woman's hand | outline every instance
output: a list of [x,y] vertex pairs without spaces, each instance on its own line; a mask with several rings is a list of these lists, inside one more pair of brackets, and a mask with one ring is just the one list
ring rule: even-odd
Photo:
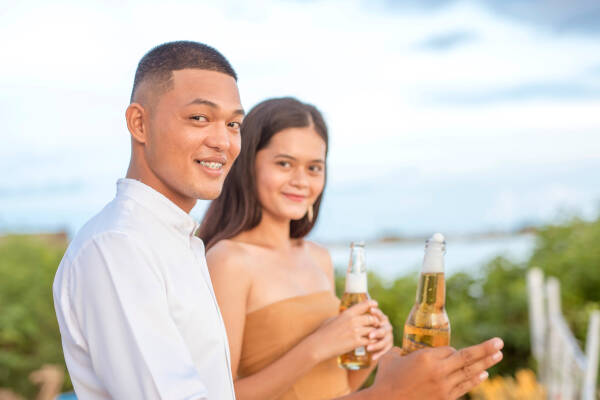
[[310,344],[312,349],[312,353],[318,362],[340,355],[359,347],[369,345],[370,341],[369,336],[380,324],[379,316],[368,313],[377,307],[377,302],[373,300],[367,300],[351,307],[340,313],[337,317],[331,318],[306,339]]
[[393,347],[393,329],[387,316],[378,308],[372,308],[370,311],[373,316],[377,317],[378,321],[378,325],[376,329],[372,330],[369,334],[369,344],[366,350],[372,354],[372,360],[375,361]]

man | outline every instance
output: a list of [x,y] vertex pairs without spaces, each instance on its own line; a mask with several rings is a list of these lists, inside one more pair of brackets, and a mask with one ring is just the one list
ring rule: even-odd
[[[235,400],[226,334],[207,270],[202,241],[194,235],[197,225],[188,214],[198,199],[213,199],[219,195],[226,175],[240,150],[240,126],[244,112],[240,103],[236,74],[224,57],[211,47],[196,42],[172,42],[155,47],[143,57],[138,66],[126,118],[131,137],[131,159],[126,178],[118,181],[116,198],[85,225],[72,241],[57,271],[53,288],[55,304],[67,366],[79,399],[197,399]],[[458,352],[450,348],[426,350],[403,358],[391,351],[382,361],[374,387],[347,397],[355,399],[446,399],[458,397],[485,378],[484,370],[499,360],[502,342],[498,339]]]
[[157,47],[143,57],[137,68],[130,105],[126,112],[127,125],[131,135],[131,159],[126,179],[118,181],[116,198],[82,228],[70,245],[59,267],[54,284],[54,297],[66,361],[76,393],[82,399],[202,399],[234,399],[226,335],[205,264],[203,243],[194,235],[197,225],[188,214],[199,198],[212,199],[219,194],[225,177],[240,150],[239,130],[243,115],[234,72],[225,58],[214,49],[198,43],[176,42]]

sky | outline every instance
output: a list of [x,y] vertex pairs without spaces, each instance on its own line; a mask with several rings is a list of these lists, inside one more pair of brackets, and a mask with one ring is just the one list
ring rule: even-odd
[[[321,108],[330,129],[328,182],[323,211],[314,235],[327,240],[357,235],[370,237],[385,233],[468,232],[495,229],[512,229],[526,223],[546,223],[571,212],[592,218],[600,209],[600,6],[597,1],[435,0],[391,1],[173,1],[25,2],[0,7],[0,50],[0,231],[68,229],[72,234],[114,196],[116,178],[124,176],[129,158],[129,138],[124,119],[137,62],[151,47],[170,40],[195,40],[209,44],[224,53],[238,73],[242,103],[247,110],[268,97],[293,96]],[[191,213],[199,219],[207,203],[201,201]]]

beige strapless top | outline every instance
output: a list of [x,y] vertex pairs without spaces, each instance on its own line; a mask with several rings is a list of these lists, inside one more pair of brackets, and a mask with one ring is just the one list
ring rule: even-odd
[[[273,303],[246,315],[244,334],[238,373],[240,378],[251,375],[266,367],[278,359],[302,340],[317,329],[325,320],[338,314],[339,310],[339,300],[332,292],[324,291],[286,299]],[[320,363],[316,366],[294,384],[291,389],[277,400],[321,400],[330,399],[350,393],[347,374],[346,370],[338,367],[336,357]]]

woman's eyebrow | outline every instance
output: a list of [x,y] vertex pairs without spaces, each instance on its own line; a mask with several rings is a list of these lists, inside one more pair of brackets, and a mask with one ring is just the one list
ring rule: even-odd
[[[275,155],[275,158],[284,158],[296,161],[297,159],[294,157],[290,155],[282,153]],[[320,163],[324,164],[326,162],[322,159],[316,159],[309,161],[312,162]]]
[[285,158],[293,160],[296,160],[296,158],[290,155],[281,153],[274,156],[277,158]]

